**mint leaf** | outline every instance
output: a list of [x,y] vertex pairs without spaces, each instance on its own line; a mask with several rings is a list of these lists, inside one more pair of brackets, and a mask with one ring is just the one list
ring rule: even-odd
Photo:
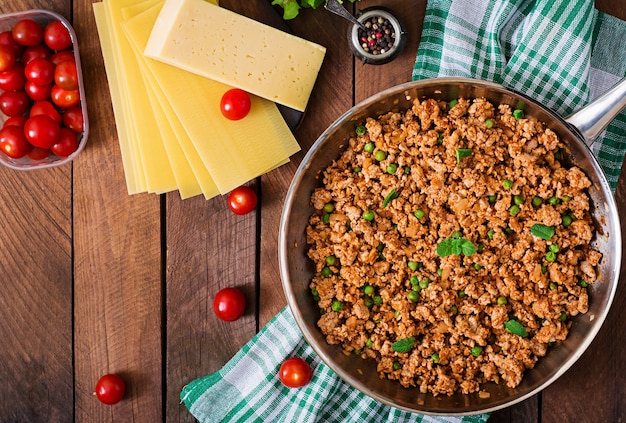
[[445,257],[451,255],[462,255],[470,256],[476,252],[476,248],[472,242],[464,238],[461,238],[453,235],[453,237],[442,241],[437,245],[436,252],[440,257]]
[[526,330],[522,324],[515,320],[510,320],[506,322],[505,323],[505,330],[513,334],[517,335],[521,337],[525,337],[528,335]]
[[383,204],[383,208],[387,207],[387,206],[390,202],[392,200],[398,197],[398,194],[396,190],[394,189],[392,189],[387,195],[384,199]]
[[536,236],[542,239],[547,241],[548,240],[555,234],[555,230],[554,227],[548,226],[541,224],[534,224],[530,229],[531,233]]
[[466,256],[470,256],[476,252],[476,248],[472,242],[466,239],[461,238],[463,239],[460,239],[460,245],[461,253]]
[[457,165],[460,164],[461,159],[464,157],[466,157],[472,154],[472,149],[465,149],[457,148],[456,151],[457,161]]
[[402,339],[397,341],[392,344],[392,350],[396,352],[403,353],[408,352],[413,346],[415,340],[414,337],[407,337],[409,338]]

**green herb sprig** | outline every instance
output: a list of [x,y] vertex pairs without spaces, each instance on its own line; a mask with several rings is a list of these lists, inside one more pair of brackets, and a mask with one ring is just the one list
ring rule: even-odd
[[403,353],[408,352],[413,346],[415,341],[414,337],[409,337],[397,341],[392,344],[392,350],[396,352]]
[[[301,8],[310,8],[315,9],[322,5],[326,4],[326,0],[273,0],[271,4],[273,5],[277,5],[283,8],[283,19],[288,20],[295,18],[298,15]],[[348,0],[352,3],[358,0]],[[343,4],[343,0],[337,0],[342,4]]]
[[436,252],[440,257],[445,257],[451,255],[461,255],[470,256],[476,252],[476,248],[474,244],[470,241],[464,238],[462,238],[460,234],[456,233],[450,238],[446,239],[442,241],[437,245]]

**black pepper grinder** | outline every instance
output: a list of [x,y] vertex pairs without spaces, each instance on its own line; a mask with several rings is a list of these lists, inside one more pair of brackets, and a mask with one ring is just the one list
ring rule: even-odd
[[372,7],[361,10],[355,17],[363,26],[355,24],[349,28],[348,35],[348,40],[354,55],[364,63],[378,65],[388,63],[398,56],[403,50],[406,44],[407,35],[403,23],[395,16],[391,10],[383,7]]

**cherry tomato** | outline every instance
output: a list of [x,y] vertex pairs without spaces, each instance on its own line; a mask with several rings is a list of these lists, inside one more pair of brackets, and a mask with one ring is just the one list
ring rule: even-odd
[[108,405],[112,405],[117,403],[123,399],[126,389],[124,381],[121,377],[115,374],[105,374],[96,382],[95,393],[98,399],[103,403]]
[[27,154],[28,157],[33,160],[41,160],[46,158],[50,155],[51,151],[49,149],[45,149],[38,147],[32,147],[32,148]]
[[59,51],[61,52],[54,53],[50,59],[50,61],[56,65],[64,61],[74,61],[75,59],[74,53],[71,51]]
[[43,114],[30,117],[26,122],[24,126],[24,132],[28,141],[34,146],[44,148],[51,148],[56,142],[57,144],[60,134],[60,128],[59,123],[49,116]]
[[43,35],[44,42],[53,50],[64,50],[69,48],[72,46],[72,42],[69,30],[62,22],[58,21],[52,21],[45,27]]
[[0,72],[6,71],[10,69],[14,66],[16,57],[11,47],[6,45],[0,44]]
[[79,106],[68,109],[63,113],[62,120],[63,125],[71,129],[77,133],[82,133],[84,130],[84,120],[82,110]]
[[31,81],[26,81],[24,88],[26,93],[32,100],[37,101],[47,100],[50,98],[52,86],[52,83],[44,85],[40,85],[35,83]]
[[257,206],[257,196],[254,190],[247,186],[241,186],[231,191],[228,197],[228,206],[232,212],[238,215],[244,215],[252,211]]
[[239,120],[247,116],[251,108],[251,101],[250,97],[246,91],[236,88],[234,88],[227,91],[221,98],[220,107],[222,113],[228,120]]
[[6,91],[0,94],[0,109],[5,115],[10,116],[19,116],[24,114],[28,109],[30,105],[30,99],[25,92],[20,90],[21,91]]
[[30,117],[38,115],[46,115],[53,119],[53,120],[59,124],[63,123],[61,115],[54,106],[53,104],[48,101],[37,101],[31,108],[29,112]]
[[238,288],[224,288],[217,293],[214,299],[213,306],[216,316],[222,320],[227,321],[234,321],[240,318],[245,313],[246,301],[244,294]]
[[1,151],[8,156],[16,159],[24,156],[29,152],[32,147],[28,142],[25,136],[23,129],[18,126],[8,126],[0,130],[0,151]]
[[51,91],[51,99],[54,104],[61,108],[65,109],[70,108],[76,106],[80,103],[80,94],[78,89],[74,90],[65,90],[58,85],[54,84]]
[[24,47],[16,42],[13,37],[11,29],[0,33],[0,45],[5,45],[10,47],[14,53],[16,58],[22,54]]
[[279,378],[284,385],[290,388],[297,388],[305,386],[311,381],[313,374],[312,368],[304,359],[297,357],[293,357],[285,360],[281,365],[279,371]]
[[26,64],[24,72],[27,79],[39,85],[44,85],[52,83],[54,79],[55,73],[55,65],[48,60],[40,58],[35,58]]
[[20,90],[25,86],[26,78],[24,72],[24,67],[22,63],[18,62],[10,69],[0,73],[0,89],[7,91],[16,90]]
[[78,79],[76,63],[72,60],[73,61],[65,61],[60,63],[55,67],[54,74],[54,80],[57,85],[65,90],[76,90],[78,87]]
[[17,126],[21,128],[23,128],[26,121],[27,121],[28,117],[24,116],[13,116],[15,117],[10,117],[3,123],[3,127],[12,126]]
[[13,26],[12,33],[13,37],[18,44],[25,46],[34,46],[41,43],[43,39],[43,29],[40,24],[31,19],[22,19]]
[[22,63],[25,65],[34,59],[38,58],[48,60],[52,57],[52,51],[44,44],[37,44],[39,45],[26,47],[23,52],[21,58]]
[[77,134],[69,128],[61,127],[58,142],[51,146],[51,151],[56,155],[62,157],[66,157],[70,155],[76,151],[78,147],[78,141]]

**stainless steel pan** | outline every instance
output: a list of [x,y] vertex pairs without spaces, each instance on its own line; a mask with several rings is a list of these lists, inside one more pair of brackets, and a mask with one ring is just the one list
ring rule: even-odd
[[[493,411],[522,401],[548,386],[573,365],[591,343],[606,318],[617,287],[622,253],[622,241],[619,218],[610,186],[589,146],[600,132],[626,104],[626,82],[622,83],[593,104],[565,119],[525,95],[513,92],[497,84],[468,79],[441,78],[408,83],[385,90],[353,107],[330,126],[318,139],[304,158],[294,176],[285,201],[279,232],[279,260],[282,281],[289,305],[304,336],[322,360],[344,380],[367,395],[384,403],[406,410],[429,414],[450,415],[464,415]],[[354,357],[346,357],[339,346],[328,345],[316,324],[320,311],[311,297],[308,286],[313,274],[312,264],[307,257],[305,231],[312,209],[309,204],[310,195],[319,182],[316,176],[339,156],[356,125],[369,116],[375,117],[388,111],[407,109],[414,98],[434,98],[447,101],[460,97],[469,98],[484,97],[496,104],[506,103],[515,108],[522,106],[527,116],[532,116],[545,123],[570,145],[572,161],[584,170],[593,183],[590,194],[593,204],[593,212],[600,234],[594,241],[596,248],[603,253],[599,280],[590,287],[590,312],[576,317],[567,340],[552,350],[532,369],[526,372],[521,384],[513,389],[494,384],[486,385],[490,398],[480,398],[477,394],[434,397],[430,394],[421,394],[417,388],[403,388],[398,382],[379,379],[376,367]]]

